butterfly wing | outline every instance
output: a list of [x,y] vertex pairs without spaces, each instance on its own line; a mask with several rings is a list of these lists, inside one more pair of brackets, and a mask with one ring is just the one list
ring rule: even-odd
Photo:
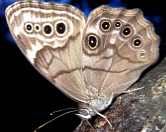
[[6,11],[6,15],[9,28],[17,44],[26,57],[36,69],[59,89],[69,97],[77,101],[87,103],[93,97],[97,97],[100,92],[109,99],[113,93],[120,93],[125,90],[138,79],[143,70],[155,62],[158,57],[158,50],[159,38],[153,31],[153,27],[151,23],[143,18],[141,11],[137,9],[131,10],[127,10],[123,8],[111,8],[107,6],[103,6],[99,7],[92,12],[88,18],[86,27],[86,22],[83,13],[74,7],[69,5],[63,5],[39,2],[26,2],[20,1],[8,7]]
[[68,96],[75,99],[84,102],[88,100],[86,96],[87,92],[82,81],[81,60],[82,62],[82,47],[81,42],[82,40],[83,30],[85,26],[85,19],[84,15],[81,11],[70,5],[61,4],[49,3],[31,1],[19,1],[10,6],[6,10],[6,16],[9,28],[17,44],[25,56],[38,71],[51,82],[59,89]]
[[152,24],[148,21],[144,19],[142,13],[139,9],[129,10],[122,8],[112,8],[108,6],[101,6],[96,9],[92,12],[88,18],[87,25],[84,33],[83,44],[83,63],[84,79],[87,89],[92,92],[103,93],[107,98],[111,97],[112,93],[120,93],[124,91],[132,84],[138,79],[143,70],[154,63],[158,57],[158,51],[159,37],[154,33]]

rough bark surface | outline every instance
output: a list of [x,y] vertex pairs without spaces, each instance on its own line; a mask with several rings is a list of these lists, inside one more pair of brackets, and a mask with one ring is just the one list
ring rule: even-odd
[[128,132],[166,132],[166,57],[162,62],[152,69],[142,76],[140,80],[129,88],[129,90],[138,89],[136,88],[144,87],[143,89],[134,91],[127,94],[123,94],[117,97],[111,106],[106,113],[103,114],[108,118],[108,119],[112,125],[111,129],[109,125],[106,121],[106,120],[101,117],[96,117],[98,118],[94,121],[94,125],[92,121],[91,124],[93,124],[94,129],[93,129],[89,126],[87,122],[83,122],[80,126],[78,126],[74,132]]

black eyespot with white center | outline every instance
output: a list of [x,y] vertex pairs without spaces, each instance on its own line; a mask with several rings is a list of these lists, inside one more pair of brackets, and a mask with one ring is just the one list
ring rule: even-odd
[[25,26],[25,30],[29,33],[31,33],[33,31],[33,27],[32,23],[26,23]]
[[122,31],[122,35],[125,37],[129,37],[132,33],[132,28],[129,26],[125,26],[127,27],[124,27]]
[[28,32],[29,31],[32,30],[32,26],[28,24],[27,27]]
[[123,25],[122,24],[120,21],[116,21],[114,25],[116,29],[117,28],[119,28]]
[[67,30],[67,25],[65,21],[62,20],[55,23],[55,31],[58,36],[62,36],[62,37],[66,34]]
[[106,20],[105,20],[101,22],[101,29],[104,31],[108,31],[110,29],[111,25],[110,21]]
[[132,45],[135,47],[141,47],[142,43],[142,40],[139,38],[137,38],[133,40]]
[[92,49],[96,49],[96,48],[98,45],[98,40],[97,36],[93,35],[89,35],[88,38],[88,46]]
[[58,23],[56,27],[56,29],[59,34],[63,34],[65,32],[66,28],[65,24],[61,22],[62,23]]

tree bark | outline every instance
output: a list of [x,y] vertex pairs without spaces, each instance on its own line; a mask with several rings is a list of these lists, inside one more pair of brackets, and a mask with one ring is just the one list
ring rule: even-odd
[[91,128],[89,124],[85,121],[79,126],[78,126],[74,132],[95,132],[93,131],[100,132],[166,132],[166,58],[157,66],[151,66],[154,68],[152,70],[144,72],[145,74],[133,85],[129,88],[129,90],[138,89],[136,88],[144,87],[143,89],[134,91],[126,94],[122,94],[117,97],[114,101],[113,103],[104,114],[110,122],[112,124],[112,128],[110,128],[110,126],[104,118],[98,116],[94,123],[92,121],[91,124],[92,124],[94,129]]

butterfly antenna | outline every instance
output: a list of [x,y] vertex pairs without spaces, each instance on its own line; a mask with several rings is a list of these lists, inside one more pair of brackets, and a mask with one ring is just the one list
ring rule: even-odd
[[[60,117],[69,113],[76,112],[78,110],[72,110],[74,111],[70,111],[62,114],[54,118],[40,126],[33,131],[35,132],[44,126],[57,119]],[[71,108],[66,108],[68,109],[64,109],[57,111],[55,111],[55,113],[61,111],[66,110]],[[52,111],[52,113],[53,113],[53,112]]]
[[52,115],[59,112],[67,110],[78,110],[75,108],[66,108],[64,109],[63,109],[51,112],[50,115]]

